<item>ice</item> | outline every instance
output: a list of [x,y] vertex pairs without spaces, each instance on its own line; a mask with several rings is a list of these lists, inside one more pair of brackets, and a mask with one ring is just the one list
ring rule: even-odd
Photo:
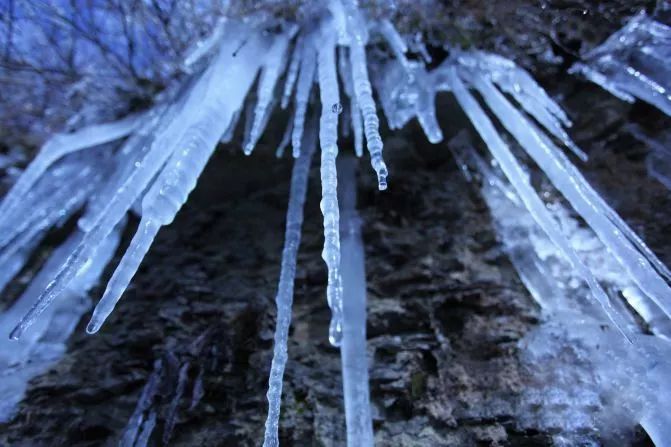
[[123,137],[135,130],[142,121],[144,115],[133,115],[116,122],[89,126],[70,134],[56,134],[43,146],[38,154],[7,195],[0,206],[0,215],[7,216],[14,212],[30,189],[53,163],[68,154],[84,149],[100,145]]
[[[460,105],[487,145],[492,154],[498,162],[506,176],[527,208],[552,241],[590,287],[594,296],[615,326],[624,333],[626,325],[622,322],[622,316],[616,312],[607,296],[590,271],[586,268],[562,234],[537,194],[528,182],[526,175],[506,144],[501,138],[490,120],[480,106],[468,91],[457,74],[456,68],[452,68],[448,74],[452,89]],[[476,82],[485,82],[478,79]]]
[[650,18],[645,12],[640,12],[621,29],[608,38],[604,43],[583,55],[583,61],[576,64],[570,69],[571,73],[581,73],[588,79],[623,100],[632,102],[634,97],[649,103],[665,113],[671,116],[671,65],[669,61],[671,54],[671,27]]
[[45,372],[65,353],[67,339],[74,330],[81,317],[91,306],[87,293],[98,281],[105,267],[112,257],[120,240],[120,232],[117,230],[110,235],[101,247],[96,257],[88,262],[66,289],[58,306],[52,306],[39,322],[31,327],[19,341],[9,339],[9,330],[15,323],[29,308],[51,278],[53,273],[61,264],[82,236],[82,232],[75,232],[60,246],[56,248],[29,286],[10,308],[0,314],[0,390],[3,398],[0,408],[0,421],[6,422],[12,417],[32,378]]
[[366,25],[354,0],[343,0],[347,17],[347,26],[350,44],[349,48],[350,66],[352,73],[352,84],[357,103],[362,114],[367,147],[371,158],[371,164],[378,177],[378,186],[380,190],[386,190],[387,184],[388,171],[382,156],[383,145],[379,130],[379,122],[375,102],[372,95],[372,88],[369,80],[365,47],[368,37]]
[[294,159],[300,155],[301,147],[300,148],[308,104],[316,69],[316,53],[314,35],[305,36],[302,46],[302,51],[300,69],[296,88],[294,117],[292,133],[292,146]]
[[[138,230],[125,254],[110,280],[103,296],[95,309],[87,329],[89,333],[97,332],[107,317],[112,311],[130,282],[161,226],[170,224],[196,184],[197,180],[235,113],[242,105],[247,92],[250,87],[260,63],[259,54],[263,54],[265,48],[264,41],[251,35],[244,46],[232,57],[225,46],[222,50],[219,62],[214,64],[216,79],[228,79],[238,81],[223,83],[209,92],[205,102],[196,110],[178,148],[174,153],[142,201],[142,217]],[[229,62],[234,56],[237,64]]]
[[321,255],[327,265],[328,273],[327,298],[332,314],[329,332],[329,340],[333,346],[339,346],[342,338],[342,288],[340,272],[340,255],[339,214],[337,194],[337,179],[336,160],[338,153],[337,139],[338,121],[338,113],[334,113],[333,106],[340,103],[339,91],[335,60],[335,31],[330,27],[325,27],[321,36],[318,57],[318,74],[320,91],[321,111],[319,126],[319,139],[321,150],[321,166],[320,170],[322,187],[322,199],[320,203],[320,208],[324,217],[324,247]]
[[338,161],[339,185],[339,201],[341,208],[340,232],[341,236],[341,270],[343,289],[343,334],[341,348],[341,356],[348,446],[374,446],[368,379],[368,363],[366,343],[366,281],[364,259],[364,249],[361,234],[361,220],[356,209],[356,172],[357,160],[349,157]]
[[291,317],[296,269],[296,260],[300,244],[305,200],[307,192],[309,171],[313,154],[316,146],[316,122],[312,122],[308,127],[303,137],[303,150],[299,158],[295,160],[292,175],[286,220],[285,237],[278,288],[276,297],[277,317],[274,339],[273,359],[270,372],[267,396],[269,408],[265,426],[264,447],[279,446],[278,429],[284,369],[288,358],[287,345]]
[[293,26],[290,31],[281,34],[275,37],[272,44],[263,67],[258,89],[256,106],[254,110],[254,119],[248,142],[244,149],[245,154],[250,155],[261,134],[264,126],[264,122],[272,110],[271,103],[274,99],[274,94],[275,86],[283,70],[286,63],[286,59],[285,54],[291,38],[296,30]]

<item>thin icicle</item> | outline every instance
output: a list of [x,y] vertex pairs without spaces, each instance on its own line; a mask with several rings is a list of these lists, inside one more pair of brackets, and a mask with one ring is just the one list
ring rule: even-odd
[[437,120],[435,108],[435,91],[434,84],[426,72],[423,67],[418,67],[413,71],[418,87],[418,96],[416,106],[416,114],[419,122],[430,143],[437,144],[443,140],[443,135]]
[[74,213],[79,210],[99,182],[99,175],[91,176],[84,172],[80,178],[72,177],[72,183],[55,191],[51,196],[46,206],[37,208],[36,212],[26,218],[25,222],[26,226],[20,226],[20,230],[16,233],[11,233],[12,237],[17,237],[0,252],[0,266],[4,265],[5,261],[17,250],[38,234],[46,231],[58,223],[62,222]]
[[593,83],[598,85],[605,90],[622,101],[630,103],[634,103],[636,98],[632,95],[620,89],[622,88],[603,74],[582,63],[577,63],[568,70],[569,74],[582,74],[585,78]]
[[36,298],[82,236],[81,232],[75,231],[62,245],[55,249],[28,287],[11,307],[0,315],[0,378],[0,394],[2,398],[0,405],[0,422],[8,422],[15,413],[16,408],[23,397],[31,379],[46,372],[65,353],[67,340],[76,328],[83,314],[89,309],[90,301],[87,296],[88,291],[97,283],[105,267],[113,255],[120,240],[120,226],[113,232],[100,249],[98,255],[83,267],[76,279],[69,284],[59,305],[51,307],[34,326],[18,341],[8,339],[9,331],[15,323],[30,307]]
[[111,176],[106,180],[106,184],[89,200],[85,211],[78,221],[78,226],[84,231],[89,231],[92,227],[98,217],[104,210],[125,180],[133,170],[136,163],[149,149],[154,138],[154,132],[158,131],[157,127],[163,114],[166,113],[166,109],[160,109],[149,113],[155,115],[136,133],[130,137],[117,153],[114,157],[118,159],[116,168]]
[[427,49],[425,44],[421,33],[416,33],[415,37],[413,42],[414,50],[415,51],[420,54],[426,64],[430,64],[433,60]]
[[4,264],[0,267],[0,291],[3,291],[9,283],[19,272],[24,266],[28,260],[29,256],[42,240],[45,234],[43,231],[34,236],[31,240],[26,241],[23,246],[19,247],[12,256],[5,260]]
[[352,123],[352,127],[354,136],[354,147],[355,153],[357,157],[363,157],[363,129],[361,112],[355,97],[352,97],[350,104],[350,115]]
[[303,43],[300,71],[296,88],[294,118],[292,134],[292,143],[293,155],[295,158],[299,156],[301,150],[300,145],[302,138],[305,118],[307,110],[309,97],[315,75],[316,65],[316,54],[314,38],[312,35],[310,37],[306,37]]
[[140,429],[144,420],[144,413],[151,407],[154,397],[158,393],[159,383],[163,368],[163,362],[157,359],[154,363],[154,368],[149,378],[142,391],[136,407],[127,424],[121,439],[119,443],[119,447],[134,447]]
[[112,311],[130,282],[161,226],[170,224],[196,184],[197,180],[215,148],[222,134],[232,119],[234,113],[241,107],[259,64],[259,53],[263,54],[264,46],[256,37],[249,37],[245,45],[236,55],[236,63],[225,66],[217,78],[238,82],[224,82],[213,92],[209,103],[198,111],[196,122],[186,132],[184,142],[171,158],[142,201],[142,218],[138,230],[120,263],[109,282],[103,296],[95,309],[87,329],[89,333],[96,333]]
[[348,32],[350,36],[350,45],[349,52],[354,92],[363,117],[367,147],[371,157],[371,164],[378,177],[378,186],[380,190],[386,190],[388,171],[382,156],[383,145],[379,130],[379,121],[368,75],[365,48],[365,44],[367,40],[367,29],[354,0],[344,0],[347,17]]
[[579,158],[585,162],[588,160],[587,154],[575,144],[566,131],[557,117],[549,111],[538,96],[531,95],[517,84],[512,85],[503,83],[497,83],[502,90],[510,94],[522,107],[527,113],[533,117],[551,134],[562,142],[567,147]]
[[547,235],[576,270],[582,279],[586,281],[592,291],[593,295],[601,305],[606,314],[616,327],[628,338],[624,331],[626,327],[621,316],[614,310],[608,297],[591,273],[579,258],[563,235],[541,200],[528,182],[526,174],[498,133],[490,120],[477,102],[468,91],[457,75],[456,68],[452,67],[448,69],[447,75],[454,93],[460,105],[484,141],[506,176],[513,186],[526,207]]
[[283,157],[284,152],[289,143],[291,136],[293,128],[293,120],[289,119],[285,130],[279,145],[276,150],[275,154],[277,158]]
[[273,38],[273,42],[264,64],[257,92],[257,101],[254,110],[254,119],[248,142],[243,149],[246,155],[250,155],[263,130],[263,122],[272,110],[271,103],[274,97],[274,92],[276,84],[284,68],[286,59],[285,55],[291,38],[296,29],[292,27],[290,31]]
[[94,125],[82,129],[70,134],[58,134],[51,138],[41,149],[37,156],[30,164],[14,186],[7,195],[0,206],[0,216],[6,219],[16,206],[20,205],[24,196],[41,176],[53,163],[67,154],[113,141],[124,137],[136,129],[143,122],[144,114],[128,117],[116,122]]
[[369,393],[368,361],[366,343],[366,283],[363,242],[361,236],[361,220],[356,210],[356,172],[357,160],[349,157],[338,161],[338,171],[340,175],[339,201],[342,211],[340,224],[342,261],[341,266],[343,289],[343,338],[341,348],[341,357],[348,446],[373,446],[373,434]]
[[361,111],[355,96],[354,91],[352,77],[352,72],[349,66],[349,60],[345,47],[338,47],[338,69],[346,93],[350,100],[349,112],[352,132],[354,136],[354,150],[357,157],[363,157],[363,129]]
[[152,410],[147,418],[144,422],[142,426],[142,430],[133,446],[134,447],[146,447],[156,425],[156,421],[157,417],[156,412]]
[[[91,229],[71,255],[28,313],[11,333],[12,338],[17,338],[61,292],[85,262],[94,255],[97,248],[126,213],[130,207],[162,167],[175,149],[179,147],[179,153],[184,154],[185,149],[201,143],[199,134],[203,125],[203,115],[209,112],[212,116],[204,131],[210,136],[218,131],[217,139],[221,136],[230,120],[230,115],[223,123],[217,120],[225,109],[227,115],[232,113],[228,103],[222,99],[222,92],[236,99],[247,92],[240,88],[234,88],[225,82],[222,87],[221,79],[226,79],[232,73],[243,82],[250,82],[255,70],[245,73],[238,72],[243,68],[247,68],[247,64],[238,62],[244,58],[237,58],[236,49],[245,37],[244,27],[230,27],[231,39],[225,39],[218,58],[188,93],[186,100],[168,126],[157,137],[152,146],[143,159],[135,164],[136,168],[112,198]],[[254,47],[248,43],[242,49]]]
[[178,375],[178,380],[174,395],[170,403],[165,417],[164,430],[162,438],[163,445],[168,445],[172,433],[177,421],[178,407],[180,401],[183,396],[188,376],[188,371],[190,366],[188,362],[185,362],[180,368]]
[[300,244],[303,219],[304,205],[307,189],[310,165],[316,144],[316,122],[309,125],[304,136],[304,149],[299,158],[295,160],[292,173],[286,222],[284,246],[282,256],[280,276],[276,298],[277,314],[277,320],[274,338],[274,348],[267,395],[269,408],[265,426],[264,447],[279,447],[278,429],[282,389],[282,380],[287,358],[287,341],[291,319],[291,311],[293,299],[297,255]]
[[243,141],[242,145],[243,151],[246,155],[250,155],[252,152],[248,153],[244,150],[250,143],[251,139],[251,135],[254,119],[254,111],[255,107],[252,107],[250,103],[245,109],[244,113],[245,115],[244,120]]
[[667,315],[671,316],[671,288],[658,274],[612,220],[612,212],[597,195],[575,168],[567,168],[570,162],[558,154],[562,153],[546,138],[542,138],[529,123],[488,80],[475,76],[475,84],[489,106],[509,132],[515,137],[546,174],[551,181],[562,193],[596,233],[601,241],[605,244],[636,283]]
[[584,55],[584,63],[577,63],[570,69],[570,73],[582,73],[591,81],[624,100],[632,102],[635,97],[649,103],[668,115],[671,115],[671,65],[669,61],[671,54],[671,27],[647,16],[645,12],[641,12],[633,18],[621,29],[612,35],[602,44]]
[[240,109],[235,112],[231,121],[228,127],[222,137],[220,141],[221,143],[226,144],[230,143],[233,139],[237,125],[242,114]]
[[184,66],[188,71],[197,63],[208,55],[214,52],[215,48],[220,42],[224,35],[226,21],[226,17],[222,17],[217,21],[211,34],[204,39],[198,41],[187,51],[187,55],[184,60]]
[[12,244],[16,246],[15,238],[25,239],[29,233],[35,234],[38,228],[47,229],[66,218],[78,209],[98,185],[102,175],[97,168],[104,168],[108,166],[106,158],[94,154],[89,160],[75,159],[65,160],[45,174],[24,198],[20,208],[17,208],[10,218],[5,218],[0,228],[0,245],[5,253]]
[[318,67],[321,107],[321,113],[319,131],[319,137],[321,149],[321,168],[322,198],[320,206],[324,219],[324,236],[325,240],[322,255],[328,270],[327,300],[332,312],[331,323],[329,329],[329,340],[333,346],[339,346],[342,338],[342,289],[340,271],[339,211],[338,207],[336,159],[338,154],[337,138],[338,120],[338,113],[334,113],[333,107],[340,102],[339,92],[335,62],[335,38],[332,28],[324,26],[320,41]]
[[405,55],[408,50],[408,48],[402,36],[398,32],[392,23],[387,19],[380,20],[379,29],[380,31],[389,45],[398,61],[405,67],[408,67],[409,63]]
[[281,103],[281,108],[286,109],[290,100],[294,85],[298,76],[299,68],[302,62],[303,49],[304,43],[304,36],[300,35],[297,39],[293,50],[291,60],[288,67]]

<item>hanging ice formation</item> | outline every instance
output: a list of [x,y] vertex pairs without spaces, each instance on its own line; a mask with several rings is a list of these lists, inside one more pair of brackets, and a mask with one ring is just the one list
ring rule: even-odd
[[[576,276],[575,271],[563,261],[561,254],[536,223],[498,167],[485,162],[474,148],[466,133],[462,132],[449,143],[469,181],[479,176],[481,192],[490,210],[498,237],[524,284],[541,307],[545,320],[526,342],[530,345],[529,355],[541,362],[545,356],[552,356],[553,343],[564,343],[575,340],[590,361],[589,374],[596,374],[603,389],[578,391],[575,383],[561,385],[548,396],[531,396],[534,405],[552,410],[553,405],[572,404],[577,410],[569,415],[568,427],[585,426],[585,421],[595,417],[587,413],[581,414],[579,409],[594,406],[599,393],[616,393],[623,409],[619,419],[601,415],[599,424],[622,424],[625,417],[633,426],[640,424],[657,445],[665,445],[669,437],[669,416],[659,409],[666,403],[671,386],[671,364],[659,360],[668,356],[671,337],[671,320],[631,279],[592,230],[581,225],[566,206],[558,201],[548,202],[548,210],[559,224],[562,233],[579,256],[613,297],[623,297],[613,303],[625,317],[625,323],[634,340],[634,344],[622,343],[617,333],[602,330],[603,315],[589,298],[589,294]],[[631,367],[625,371],[612,367],[612,356],[626,360]],[[519,405],[525,405],[526,395],[522,392]],[[543,416],[551,423],[556,414]],[[590,428],[596,425],[594,421],[587,423]]]
[[[246,20],[221,19],[212,35],[198,45],[184,63],[191,74],[180,89],[168,91],[150,111],[115,122],[93,126],[49,140],[0,205],[0,287],[19,271],[47,231],[84,208],[77,225],[82,233],[59,254],[57,265],[49,265],[43,291],[10,335],[18,340],[51,304],[78,283],[89,263],[103,259],[112,233],[130,211],[141,215],[139,227],[94,310],[87,332],[96,333],[117,304],[161,227],[170,224],[185,201],[218,143],[232,141],[239,118],[245,115],[244,152],[251,154],[277,104],[293,110],[277,155],[291,142],[295,159],[277,299],[278,317],[268,394],[269,408],[264,445],[277,445],[280,402],[296,262],[310,159],[319,139],[324,245],[322,256],[328,268],[327,300],[333,314],[328,339],[337,347],[345,336],[343,351],[347,420],[349,445],[373,445],[365,369],[350,367],[354,358],[360,368],[366,357],[361,331],[365,315],[365,278],[361,269],[361,241],[356,233],[341,232],[337,166],[339,128],[352,131],[355,153],[361,157],[365,143],[380,191],[389,186],[373,86],[390,128],[398,129],[416,116],[430,143],[441,143],[443,136],[436,114],[435,99],[438,92],[451,92],[496,161],[516,197],[588,289],[605,316],[629,339],[634,332],[622,304],[605,293],[599,273],[583,260],[529,180],[526,167],[496,126],[496,121],[534,161],[612,255],[614,262],[663,328],[671,314],[671,273],[583,178],[561,147],[567,148],[580,158],[587,159],[566,132],[571,123],[564,112],[528,73],[503,57],[478,51],[465,52],[447,48],[451,55],[433,70],[425,66],[431,58],[421,40],[406,41],[389,20],[369,20],[354,0],[331,0],[325,8],[314,4],[304,23],[269,23],[263,18]],[[633,76],[647,86],[619,83],[619,76],[605,85],[624,98],[635,94],[668,111],[668,98],[641,74]],[[665,29],[640,16],[629,29],[654,35],[642,52],[646,65],[663,66],[659,55],[668,49],[653,39],[668,39]],[[341,207],[347,219],[355,219],[351,201]],[[388,52],[366,53],[371,41]],[[351,185],[346,185],[344,196],[351,200]],[[347,330],[358,335],[347,342]],[[256,93],[250,93],[258,75]],[[608,63],[623,65],[606,56]],[[341,253],[341,242],[349,247]]]
[[583,61],[574,65],[570,71],[580,73],[590,80],[624,101],[633,102],[635,98],[645,101],[671,116],[671,27],[652,18],[642,12],[633,18],[621,29],[611,36],[602,44],[584,55]]

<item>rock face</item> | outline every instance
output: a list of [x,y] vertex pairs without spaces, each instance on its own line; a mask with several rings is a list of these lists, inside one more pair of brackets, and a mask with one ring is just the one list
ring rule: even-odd
[[[579,347],[564,347],[548,365],[532,365],[523,352],[527,338],[539,325],[540,313],[496,241],[487,210],[475,186],[465,182],[445,145],[429,146],[414,123],[404,131],[384,136],[391,175],[389,191],[379,192],[367,162],[361,164],[358,207],[362,217],[368,285],[368,327],[371,388],[376,446],[582,445],[651,445],[637,427],[624,427],[622,436],[599,432],[598,415],[605,402],[596,393],[590,406],[541,406],[533,397],[554,392],[558,381],[576,381],[575,392],[595,392]],[[278,278],[291,160],[275,161],[271,154],[281,134],[279,123],[250,158],[222,150],[212,159],[195,192],[173,225],[162,230],[134,281],[108,323],[98,335],[86,336],[83,321],[70,342],[68,353],[52,371],[34,380],[16,418],[0,428],[0,446],[82,446],[117,445],[146,384],[154,374],[157,387],[147,407],[156,414],[157,424],[149,445],[202,446],[260,445],[266,409],[265,395],[272,348],[275,287]],[[344,446],[344,420],[339,352],[327,343],[329,311],[325,298],[326,272],[321,256],[322,236],[317,164],[312,173],[300,253],[280,430],[282,446]],[[670,193],[646,176],[644,161],[647,150],[627,133],[626,124],[637,121],[652,131],[669,127],[669,119],[644,105],[627,106],[590,85],[550,73],[543,80],[560,97],[576,124],[572,136],[591,156],[590,164],[579,166],[602,194],[650,244],[667,264],[671,262]],[[442,107],[446,134],[455,133],[465,122],[447,96]],[[340,151],[351,151],[351,144],[345,141]],[[521,53],[535,54],[522,46]],[[495,10],[492,17],[506,17]]]

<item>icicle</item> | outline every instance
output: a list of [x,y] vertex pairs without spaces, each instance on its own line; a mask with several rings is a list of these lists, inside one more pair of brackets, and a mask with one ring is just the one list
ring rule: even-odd
[[95,155],[89,162],[82,162],[78,159],[74,160],[66,160],[58,166],[46,173],[24,198],[21,205],[9,218],[5,218],[3,224],[0,228],[0,247],[4,247],[3,253],[7,253],[9,249],[8,245],[18,249],[16,241],[12,242],[14,238],[25,239],[30,237],[40,231],[48,229],[56,223],[65,219],[78,209],[99,183],[101,175],[98,169],[93,169],[94,165],[102,170],[108,166],[106,160]]
[[254,111],[254,121],[250,133],[249,140],[244,149],[246,155],[250,155],[262,132],[262,126],[263,122],[272,111],[272,107],[268,108],[274,96],[275,85],[283,70],[285,65],[287,48],[290,40],[295,32],[295,26],[290,31],[281,35],[273,37],[273,43],[270,49],[263,67],[262,74],[259,83],[257,95],[257,102]]
[[316,122],[309,124],[304,137],[303,150],[299,158],[295,160],[292,173],[286,222],[285,236],[278,289],[276,297],[277,317],[274,339],[274,348],[267,395],[269,407],[265,428],[264,447],[275,447],[279,445],[278,434],[278,429],[282,388],[282,380],[287,358],[287,341],[291,319],[291,310],[293,299],[297,254],[300,244],[304,205],[307,189],[310,165],[316,144]]
[[404,67],[408,67],[409,63],[405,55],[408,50],[407,45],[392,23],[387,19],[382,19],[380,23],[379,29],[392,50],[396,58]]
[[588,80],[593,83],[598,85],[611,94],[624,102],[633,103],[635,102],[635,97],[628,93],[620,89],[620,87],[614,82],[610,81],[608,77],[604,75],[584,64],[580,63],[577,63],[569,69],[569,74],[582,74]]
[[160,108],[156,111],[148,113],[154,115],[136,134],[132,135],[117,153],[115,157],[117,160],[117,165],[115,170],[101,190],[96,193],[88,202],[86,210],[82,216],[78,221],[78,226],[84,231],[90,231],[97,218],[104,210],[109,203],[111,199],[132,171],[136,164],[151,146],[160,119],[166,112],[166,108]]
[[443,135],[436,118],[435,109],[435,91],[433,82],[429,79],[423,68],[419,68],[413,71],[419,88],[418,97],[416,105],[416,114],[419,122],[430,143],[437,144],[443,140]]
[[254,111],[255,107],[252,107],[251,104],[246,107],[245,112],[243,138],[242,148],[246,156],[252,154],[245,152],[245,148],[250,144],[251,134],[253,125],[254,117]]
[[314,37],[311,36],[303,41],[303,53],[301,59],[301,63],[295,97],[295,108],[292,135],[292,141],[293,155],[296,159],[300,154],[300,146],[308,104],[309,97],[314,79],[316,66],[316,53],[314,45]]
[[191,49],[187,51],[187,55],[184,60],[184,66],[188,71],[197,63],[205,57],[213,52],[215,48],[223,38],[226,21],[226,17],[222,17],[217,22],[212,33],[204,39],[197,42],[195,44]]
[[331,14],[337,35],[337,44],[342,45],[347,45],[349,42],[349,37],[347,33],[347,22],[345,10],[341,1],[342,0],[328,0],[328,9]]
[[304,42],[304,36],[300,35],[297,39],[293,50],[291,59],[287,73],[281,103],[281,108],[286,109],[289,103],[293,89],[295,83],[298,75],[299,67],[302,63],[302,59]]
[[175,393],[170,403],[165,419],[164,430],[162,438],[163,445],[168,445],[173,430],[177,420],[177,412],[179,403],[184,393],[186,382],[188,378],[188,370],[190,365],[186,361],[180,368],[178,375],[178,381]]
[[8,257],[11,257],[15,251],[21,248],[38,234],[44,232],[53,226],[58,222],[62,222],[79,209],[99,181],[97,177],[92,178],[88,175],[84,175],[85,184],[81,179],[73,178],[71,184],[57,190],[52,194],[50,202],[44,208],[37,208],[37,212],[30,216],[28,216],[24,222],[25,226],[21,225],[17,233],[9,233],[12,238],[16,236],[15,240],[4,248],[0,254],[0,266],[4,265]]
[[648,17],[645,12],[641,12],[627,23],[623,28],[612,35],[602,44],[584,55],[584,63],[577,63],[568,72],[573,73],[581,73],[590,80],[621,99],[632,103],[635,97],[647,102],[668,115],[671,115],[671,65],[668,61],[671,56],[671,27]]
[[368,75],[365,48],[365,43],[367,39],[367,31],[354,0],[346,0],[345,7],[347,12],[348,30],[350,37],[350,60],[354,92],[363,117],[367,147],[371,157],[371,164],[378,177],[378,186],[380,190],[386,190],[388,171],[382,156],[383,144],[379,132],[379,121],[376,110],[376,106],[372,96],[372,89]]
[[350,114],[352,123],[352,127],[354,136],[354,147],[355,153],[357,157],[363,157],[363,136],[362,121],[361,112],[357,103],[355,97],[352,97],[350,104]]
[[[533,117],[551,134],[558,139],[567,147],[579,158],[585,162],[588,160],[587,154],[578,147],[572,140],[557,117],[548,109],[548,104],[543,104],[543,98],[537,95],[533,95],[527,92],[525,86],[521,87],[519,83],[511,85],[507,83],[497,82],[497,84],[504,92],[509,93],[526,112]],[[568,125],[572,124],[567,120]]]
[[18,341],[8,339],[9,331],[16,322],[30,307],[34,300],[40,293],[82,236],[81,232],[75,232],[60,246],[54,250],[28,287],[11,307],[0,315],[0,377],[0,393],[3,397],[0,407],[0,422],[7,422],[13,415],[31,379],[47,371],[64,354],[66,341],[75,329],[83,313],[88,310],[91,301],[84,297],[90,289],[97,283],[104,268],[112,257],[120,240],[120,226],[105,242],[94,259],[90,260],[69,285],[59,306],[54,306]]
[[336,160],[338,152],[337,140],[338,116],[332,108],[340,102],[335,62],[335,46],[334,37],[330,32],[332,28],[324,26],[319,51],[318,69],[321,105],[322,109],[320,118],[319,135],[321,150],[321,166],[322,198],[320,206],[324,219],[324,234],[325,240],[322,255],[328,269],[327,300],[332,312],[332,316],[329,332],[329,339],[332,345],[339,346],[342,338],[342,289],[339,269],[340,264],[339,212],[338,208]]
[[277,158],[281,158],[283,156],[284,152],[289,143],[291,136],[293,128],[293,120],[289,119],[287,126],[283,135],[280,143],[276,150],[275,154]]
[[263,45],[256,37],[250,36],[245,45],[236,55],[236,63],[227,65],[217,77],[220,80],[235,80],[236,82],[224,82],[213,92],[209,103],[198,111],[198,118],[187,131],[184,139],[144,198],[142,204],[142,217],[139,228],[125,254],[110,280],[103,296],[95,309],[87,329],[88,333],[96,333],[112,311],[130,282],[161,226],[170,224],[196,184],[197,180],[215,148],[221,136],[232,119],[234,113],[241,107],[259,64],[259,53],[263,53]]
[[368,362],[366,344],[366,284],[363,242],[361,238],[361,220],[356,210],[356,172],[357,160],[350,157],[338,161],[339,185],[339,202],[342,210],[340,226],[341,240],[341,268],[343,288],[343,336],[341,348],[342,371],[348,446],[373,446],[373,437],[368,378]]
[[133,446],[134,447],[146,447],[156,425],[156,421],[157,417],[156,413],[152,410],[149,415],[149,416],[142,426],[142,430]]
[[122,120],[116,122],[89,126],[70,134],[58,134],[51,138],[42,148],[36,157],[30,164],[14,186],[7,195],[0,206],[0,215],[6,220],[17,206],[21,205],[22,199],[39,178],[53,163],[67,154],[113,141],[123,137],[134,131],[143,120],[144,115],[133,115]]
[[667,315],[671,316],[671,288],[654,270],[643,255],[629,242],[624,234],[611,220],[613,214],[593,190],[575,168],[566,168],[571,162],[560,156],[561,152],[546,139],[541,137],[525,119],[490,82],[480,77],[475,77],[476,86],[492,110],[499,118],[504,126],[520,143],[572,205],[595,231],[601,241],[608,247],[619,262],[627,271],[639,287],[654,300],[657,305],[664,310]]
[[[222,135],[231,118],[233,111],[239,108],[246,91],[242,87],[251,80],[258,65],[258,54],[254,57],[239,57],[241,52],[245,54],[252,48],[258,51],[258,46],[248,43],[243,46],[240,52],[235,51],[246,36],[243,28],[230,26],[232,39],[226,39],[217,59],[189,92],[185,102],[179,108],[179,112],[161,134],[157,136],[154,143],[143,159],[135,164],[136,168],[112,198],[104,211],[49,285],[29,312],[12,332],[12,338],[17,338],[34,320],[61,292],[83,264],[94,254],[98,246],[125,214],[135,200],[165,163],[177,146],[181,148],[176,153],[188,156],[195,145],[208,141],[217,131],[216,140]],[[170,169],[166,172],[177,173],[178,178],[168,181],[183,186],[187,186],[180,177],[184,167],[174,170]],[[225,83],[222,85],[221,79],[232,79],[241,80],[235,87]],[[214,148],[216,142],[205,148],[199,147],[201,153]],[[230,102],[224,100],[221,94],[228,94]],[[163,194],[171,193],[176,189],[172,187]],[[190,192],[182,189],[181,194]],[[191,181],[193,175],[186,175]],[[206,140],[201,133],[208,135]],[[230,108],[236,103],[237,107]]]
[[234,113],[233,118],[221,139],[220,142],[224,144],[227,144],[231,142],[234,136],[237,125],[242,114],[240,109]]
[[455,68],[450,68],[447,75],[458,102],[487,145],[492,154],[521,199],[534,218],[552,241],[590,287],[594,296],[601,305],[608,317],[621,332],[628,338],[624,331],[626,326],[622,321],[622,317],[615,312],[608,297],[591,273],[580,260],[560,231],[556,223],[549,214],[543,203],[527,181],[525,173],[504,142],[483,110],[464,86],[457,74]]
[[420,54],[426,64],[432,63],[432,58],[427,49],[425,44],[421,33],[417,33],[414,38],[413,45],[416,52]]
[[32,252],[42,240],[44,236],[44,232],[40,232],[22,246],[15,250],[13,255],[6,260],[0,269],[0,291],[3,291],[8,284],[19,272],[23,268]]
[[352,72],[349,66],[348,58],[343,47],[338,47],[338,67],[345,91],[350,100],[350,106],[349,111],[351,122],[351,126],[354,136],[354,146],[355,154],[359,157],[363,157],[363,130],[361,112],[353,90]]
[[154,368],[148,380],[143,389],[135,409],[124,431],[124,433],[119,443],[119,447],[134,447],[138,433],[142,425],[144,418],[144,413],[150,408],[155,395],[158,391],[160,377],[163,369],[163,364],[161,360],[157,360],[154,364]]

